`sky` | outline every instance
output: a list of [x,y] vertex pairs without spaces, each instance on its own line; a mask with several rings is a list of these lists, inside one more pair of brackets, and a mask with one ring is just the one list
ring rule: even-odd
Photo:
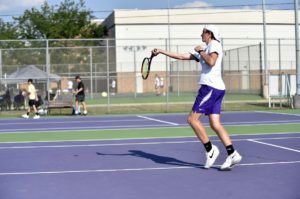
[[[86,6],[89,10],[94,11],[93,14],[96,18],[105,18],[109,14],[115,9],[146,9],[173,8],[197,7],[224,8],[237,8],[236,5],[242,5],[240,8],[261,8],[262,0],[238,0],[240,1],[232,0],[200,0],[202,1],[194,0],[131,0],[85,0]],[[4,21],[8,21],[12,20],[12,16],[18,16],[22,15],[25,10],[33,7],[38,8],[42,5],[45,0],[0,0],[0,16]],[[268,9],[293,9],[294,0],[265,0]],[[48,0],[47,2],[51,5],[59,5],[62,0]]]

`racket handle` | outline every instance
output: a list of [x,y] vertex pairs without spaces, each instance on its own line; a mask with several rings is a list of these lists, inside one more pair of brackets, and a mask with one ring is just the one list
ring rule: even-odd
[[151,55],[150,59],[152,60],[153,57],[157,55],[153,54],[157,52],[157,49],[156,48],[151,51]]

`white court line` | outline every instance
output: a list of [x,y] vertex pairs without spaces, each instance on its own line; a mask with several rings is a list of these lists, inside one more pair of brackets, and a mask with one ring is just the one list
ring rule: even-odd
[[121,119],[113,120],[104,120],[98,119],[100,120],[87,120],[81,121],[83,120],[66,121],[56,121],[48,120],[36,122],[12,122],[0,123],[0,127],[2,125],[30,125],[47,124],[66,124],[70,123],[70,124],[82,122],[85,123],[96,123],[94,122],[101,123],[118,122],[134,122],[143,121],[145,120],[137,119],[129,119],[119,120]]
[[251,140],[275,140],[290,139],[300,139],[300,137],[278,137],[270,138],[272,137],[268,138],[251,138]]
[[300,114],[285,113],[272,112],[264,111],[255,111],[253,112],[262,113],[274,114],[277,115],[275,114],[280,115],[287,115],[296,116],[300,117]]
[[[161,137],[151,137],[131,138],[124,138],[100,139],[96,139],[70,140],[60,140],[40,141],[28,141],[4,142],[0,142],[0,145],[7,144],[20,144],[39,143],[57,143],[68,142],[66,143],[75,142],[89,142],[108,141],[119,141],[138,140],[142,140],[161,139],[175,139],[192,138],[196,138],[195,134],[190,136],[173,136],[167,137],[169,136]],[[257,133],[237,134],[230,134],[231,137],[244,136],[252,136],[271,135],[281,135],[296,134],[300,134],[300,132],[277,132],[273,133]],[[271,139],[281,139],[279,138],[255,138],[256,140]],[[217,137],[217,135],[208,135],[211,137]],[[299,138],[297,137],[287,137],[289,138]],[[180,128],[178,127],[171,127],[174,128]],[[286,137],[283,137],[284,140]]]
[[[78,131],[107,131],[107,130],[111,131],[118,130],[123,131],[135,129],[147,129],[168,128],[181,128],[188,127],[188,125],[186,124],[181,124],[171,123],[172,126],[154,125],[131,125],[115,126],[117,125],[111,126],[104,126],[98,127],[100,126],[90,127],[67,127],[55,128],[51,127],[45,128],[15,129],[0,129],[0,134],[25,133],[34,133],[53,132],[54,130],[68,132],[73,131],[71,132]],[[276,120],[275,123],[256,123],[256,126],[275,125],[280,125],[299,124],[299,122],[280,123],[276,124]],[[223,123],[224,126],[248,126],[251,124],[246,124],[242,122],[236,122],[232,124],[227,123]],[[205,128],[206,127],[210,127],[208,123],[204,123]]]
[[200,142],[198,141],[176,141],[172,142],[149,142],[131,143],[117,143],[99,144],[81,144],[75,145],[59,145],[37,146],[16,146],[0,147],[0,150],[7,149],[30,149],[49,148],[67,148],[86,147],[97,147],[116,146],[126,146],[145,145],[151,145],[170,144],[182,144]]
[[158,122],[162,123],[169,124],[176,126],[180,124],[176,123],[175,123],[162,120],[152,118],[144,116],[138,115],[137,116],[137,117],[149,120]]
[[267,143],[255,140],[256,139],[248,139],[248,141],[257,143],[270,146],[283,149],[296,152],[300,153],[300,150],[293,149],[291,148],[285,147],[278,145]]
[[50,132],[54,131],[52,130],[63,131],[71,131],[76,130],[74,131],[87,130],[85,131],[92,130],[130,130],[130,128],[134,129],[136,128],[153,127],[151,128],[157,127],[155,128],[162,127],[166,127],[163,125],[123,125],[121,126],[116,125],[112,126],[102,126],[82,127],[56,127],[38,128],[34,128],[10,129],[0,129],[0,134],[13,133],[31,133]]
[[[124,172],[139,171],[143,171],[164,170],[185,169],[190,169],[203,168],[203,166],[193,166],[195,167],[189,166],[178,166],[176,167],[162,167],[142,168],[137,168],[117,169],[109,169],[89,170],[70,170],[54,171],[50,171],[30,172],[6,172],[0,173],[0,176],[22,175],[35,175],[64,174],[85,173],[97,173],[118,172]],[[252,166],[273,165],[293,164],[297,164],[300,163],[300,161],[289,161],[285,162],[274,162],[254,163],[248,163],[236,165],[239,166]],[[213,166],[219,167],[222,165],[215,165]]]
[[237,125],[241,124],[243,125],[254,124],[258,125],[261,124],[266,125],[270,125],[270,124],[272,125],[280,123],[285,123],[283,124],[290,123],[300,123],[300,119],[296,119],[298,120],[270,120],[260,121],[262,120],[258,121],[240,122],[224,122],[221,124],[226,125]]
[[[31,149],[50,148],[70,148],[89,147],[98,147],[117,146],[127,146],[146,145],[154,145],[173,144],[179,144],[196,143],[200,143],[200,141],[196,140],[192,141],[170,141],[150,142],[143,142],[123,143],[114,143],[94,144],[80,144],[60,145],[45,145],[25,146],[14,146],[0,147],[0,150],[11,149]],[[239,139],[233,139],[231,140],[236,142],[239,141],[250,141],[253,139],[243,138]],[[300,137],[282,137],[279,139],[300,139]],[[275,140],[279,138],[277,138],[260,138],[262,139]],[[214,140],[214,142],[222,142],[219,140]]]

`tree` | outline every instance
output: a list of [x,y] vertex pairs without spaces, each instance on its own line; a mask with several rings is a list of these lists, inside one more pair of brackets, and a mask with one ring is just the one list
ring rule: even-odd
[[16,28],[12,23],[4,22],[1,18],[0,20],[0,40],[17,39],[18,37],[17,30],[16,32]]
[[93,17],[90,10],[86,9],[84,0],[80,0],[79,4],[71,0],[65,0],[57,7],[51,6],[45,1],[40,9],[34,8],[29,9],[31,10],[26,10],[22,16],[15,18],[17,22],[18,26],[18,33],[20,34],[20,38],[25,39],[49,39],[72,38],[98,38],[102,37],[106,34],[106,30],[104,26],[96,24],[91,23],[91,20]]

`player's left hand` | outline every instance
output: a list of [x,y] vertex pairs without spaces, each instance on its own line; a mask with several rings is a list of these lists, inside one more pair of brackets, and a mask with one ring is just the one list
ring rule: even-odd
[[198,45],[193,49],[197,52],[200,53],[200,52],[205,50],[205,46],[203,45]]

